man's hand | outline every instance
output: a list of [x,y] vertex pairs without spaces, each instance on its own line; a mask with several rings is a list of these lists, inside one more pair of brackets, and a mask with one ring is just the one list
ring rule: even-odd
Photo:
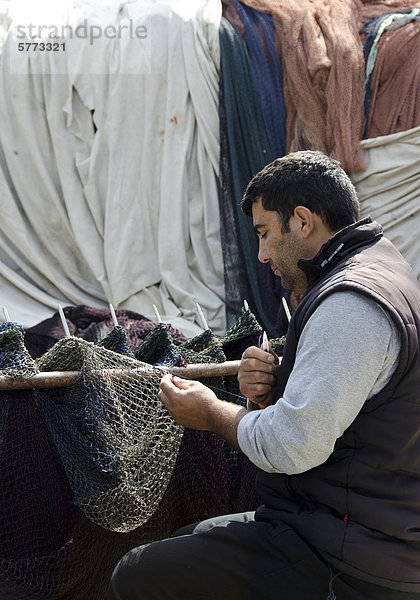
[[279,360],[277,356],[274,352],[267,352],[255,346],[246,349],[242,356],[239,366],[238,373],[238,379],[241,393],[260,408],[264,408],[270,404],[274,403],[276,399],[275,391],[279,366]]
[[222,437],[232,446],[239,449],[237,438],[237,429],[239,421],[248,411],[242,406],[219,400],[211,390],[199,382],[195,381],[182,379],[168,374],[162,378],[158,397],[178,424],[192,429],[213,431]]
[[164,405],[177,423],[189,428],[201,430],[212,430],[212,413],[215,409],[214,405],[220,402],[212,391],[201,383],[197,381],[182,379],[178,377],[174,377],[168,374],[162,378],[158,398]]

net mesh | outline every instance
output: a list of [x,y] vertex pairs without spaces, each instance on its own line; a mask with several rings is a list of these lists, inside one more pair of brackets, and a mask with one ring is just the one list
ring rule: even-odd
[[97,342],[97,345],[113,351],[119,354],[121,354],[135,358],[134,354],[129,347],[127,337],[125,330],[122,326],[118,325],[113,328],[105,337]]
[[[76,370],[81,372],[80,381],[68,388],[38,392],[39,406],[47,424],[48,430],[65,470],[77,504],[92,521],[105,528],[117,531],[129,531],[143,524],[154,512],[168,484],[175,462],[182,435],[182,428],[177,426],[157,397],[162,372],[142,363],[142,375],[135,376],[134,370],[140,366],[137,361],[78,338],[67,338],[60,341],[38,361],[39,371]],[[131,375],[123,374],[131,370]]]
[[413,22],[408,22],[410,15],[407,15],[407,20],[403,19],[399,13],[399,19],[391,24],[381,37],[378,46],[378,52],[374,68],[368,83],[365,104],[368,116],[365,132],[368,137],[377,137],[407,130],[420,125],[420,63],[418,59],[420,46],[420,15],[411,16]]
[[159,324],[152,330],[146,336],[134,350],[134,355],[137,360],[150,364],[171,365],[176,365],[181,366],[186,364],[180,355],[174,342],[172,334],[165,324]]
[[226,332],[222,339],[223,347],[226,357],[230,360],[235,360],[240,359],[246,348],[252,345],[259,345],[262,332],[262,329],[253,313],[249,310],[242,309],[241,314]]
[[[105,337],[113,327],[112,315],[108,309],[92,307],[83,305],[67,306],[63,308],[64,313],[71,335],[97,343]],[[25,339],[25,344],[30,354],[35,358],[39,358],[58,341],[63,338],[64,334],[63,326],[58,311],[53,316],[26,330]],[[125,309],[117,309],[116,314],[119,325],[124,328],[128,345],[130,349],[136,348],[147,335],[151,331],[155,329],[156,323],[136,312]],[[186,337],[178,330],[168,324],[167,327],[176,345],[184,341]]]
[[[255,468],[247,458],[231,448],[214,433],[178,428],[156,397],[163,369],[144,364],[126,354],[124,330],[115,327],[98,345],[76,337],[62,339],[35,361],[26,350],[23,328],[16,324],[5,324],[0,327],[0,355],[2,373],[20,377],[44,371],[81,371],[80,379],[70,387],[33,391],[0,391],[0,542],[0,599],[105,600],[109,579],[117,561],[133,547],[170,536],[179,527],[216,515],[254,509],[260,504],[254,488]],[[140,346],[150,360],[174,360],[174,350],[181,362],[219,362],[225,359],[224,345],[228,340],[232,359],[240,358],[244,339],[250,340],[260,329],[254,315],[241,314],[226,336],[220,339],[208,330],[176,347],[171,330],[165,326],[154,327],[147,343],[128,344],[129,352],[138,355]],[[202,379],[220,398],[244,404],[235,375]],[[134,376],[131,371],[141,366],[145,372],[141,377]],[[46,326],[42,335],[52,339]],[[85,331],[90,328],[85,312]]]
[[[78,511],[74,503],[68,481],[53,449],[33,390],[0,391],[0,515],[0,595],[1,599],[46,598],[56,589],[57,566],[67,551],[71,528]],[[0,350],[2,374],[18,378],[35,374],[38,369],[23,344],[23,330],[17,323],[0,324]]]
[[14,378],[19,378],[25,376],[30,376],[36,374],[36,367],[32,358],[26,348],[24,342],[24,329],[17,323],[9,323],[0,323],[0,370],[4,376],[8,376]]

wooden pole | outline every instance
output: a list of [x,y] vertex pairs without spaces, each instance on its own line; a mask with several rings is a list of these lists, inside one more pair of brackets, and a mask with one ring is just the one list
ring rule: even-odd
[[[119,379],[142,378],[142,376],[152,370],[161,369],[163,374],[168,372],[178,376],[190,379],[197,379],[205,377],[215,377],[231,375],[237,375],[240,360],[213,364],[191,364],[184,367],[151,367],[133,369],[129,370],[125,369],[112,369],[99,371],[103,375],[107,375]],[[7,376],[0,376],[0,390],[45,389],[67,387],[76,383],[80,377],[80,371],[57,371],[53,372],[42,372],[32,376],[19,378]]]

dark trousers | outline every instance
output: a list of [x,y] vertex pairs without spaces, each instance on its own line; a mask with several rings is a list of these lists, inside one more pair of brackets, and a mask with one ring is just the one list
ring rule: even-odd
[[330,567],[287,525],[280,521],[271,522],[253,521],[254,513],[241,513],[207,520],[179,531],[177,536],[133,549],[122,558],[115,569],[110,584],[110,600],[328,600],[374,600],[420,600],[420,595],[396,591],[370,584],[342,574],[333,573]]

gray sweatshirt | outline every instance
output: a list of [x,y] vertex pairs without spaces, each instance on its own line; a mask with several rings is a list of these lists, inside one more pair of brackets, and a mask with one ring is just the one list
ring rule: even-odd
[[397,328],[386,312],[373,301],[359,294],[347,291],[333,293],[323,301],[307,322],[298,343],[295,365],[287,383],[283,396],[274,404],[263,410],[255,410],[245,415],[238,425],[238,441],[241,449],[255,465],[265,471],[294,474],[306,471],[325,462],[332,452],[336,441],[355,419],[366,400],[378,393],[388,382],[398,364],[400,348],[400,337]]

